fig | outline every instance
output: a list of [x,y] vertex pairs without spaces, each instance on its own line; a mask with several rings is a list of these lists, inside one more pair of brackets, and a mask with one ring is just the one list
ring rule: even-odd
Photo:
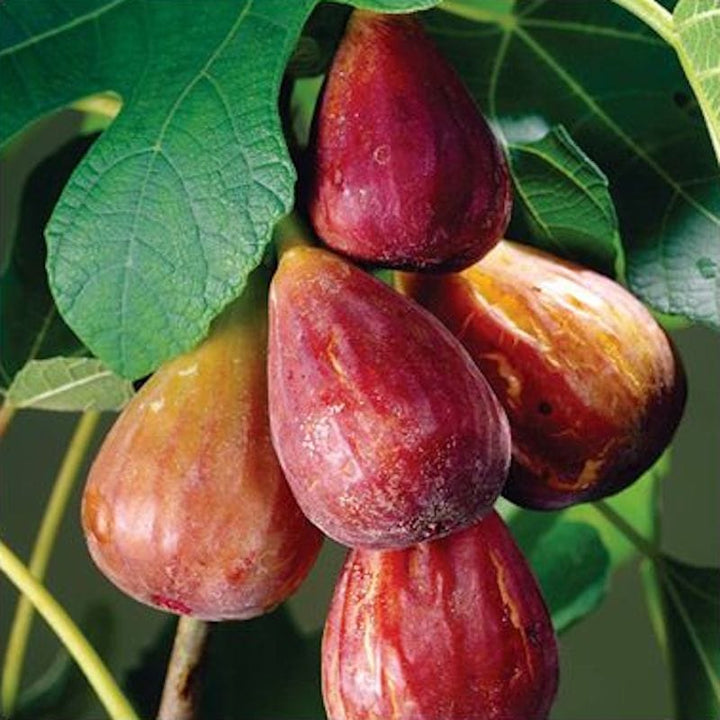
[[82,523],[90,552],[99,569],[124,592],[143,603],[174,612],[209,620],[242,619],[257,616],[277,606],[299,586],[316,559],[323,538],[305,518],[291,494],[271,445],[267,400],[266,360],[268,279],[257,270],[243,296],[224,311],[213,326],[210,335],[197,348],[163,365],[128,403],[107,436],[91,468],[82,502]]
[[511,205],[511,186],[505,158],[493,134],[456,73],[427,36],[415,16],[387,15],[357,10],[351,16],[327,77],[314,121],[310,150],[308,212],[316,232],[329,247],[358,261],[389,267],[434,271],[460,269],[479,259],[498,242],[508,223]]
[[504,240],[480,262],[459,274],[433,278],[404,275],[398,281],[403,290],[434,313],[460,339],[484,373],[509,417],[513,441],[513,461],[504,493],[513,502],[534,509],[552,509],[609,496],[628,486],[653,464],[669,442],[682,415],[686,392],[684,373],[672,343],[642,304],[619,284],[595,272],[528,247]]
[[348,546],[399,547],[446,534],[474,522],[493,504],[505,479],[510,457],[509,431],[505,415],[479,370],[457,340],[432,315],[369,274],[327,251],[309,247],[294,247],[283,254],[270,289],[269,390],[272,440],[291,488],[307,517],[333,539]]
[[558,670],[557,649],[551,622],[535,580],[523,556],[500,518],[494,511],[473,526],[447,537],[401,550],[350,550],[337,584],[326,621],[322,645],[322,689],[328,720],[541,720],[547,716],[556,691]]

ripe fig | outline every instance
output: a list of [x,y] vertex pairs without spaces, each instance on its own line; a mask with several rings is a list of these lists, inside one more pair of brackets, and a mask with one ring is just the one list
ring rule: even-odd
[[511,204],[511,188],[506,161],[495,137],[456,73],[425,34],[420,23],[412,16],[375,14],[367,11],[354,11],[329,72],[316,115],[310,150],[309,214],[316,231],[328,246],[356,260],[391,267],[434,271],[460,269],[479,259],[497,243],[508,223]]
[[494,511],[472,527],[442,539],[399,550],[377,550],[357,549],[350,551],[337,584],[326,621],[322,647],[322,685],[328,720],[542,720],[547,716],[557,688],[558,662],[556,644],[550,618],[530,569],[500,517]]
[[539,509],[557,508],[614,494],[629,485],[651,466],[669,442],[681,416],[685,399],[685,375],[671,342],[642,304],[620,285],[596,273],[529,247],[503,241],[480,262],[458,275],[433,278],[404,275],[399,282],[407,293],[434,313],[461,340],[488,379],[509,417],[513,440],[513,462],[504,494],[516,504]]
[[487,511],[500,492],[509,465],[510,443],[506,417],[479,370],[454,337],[430,314],[377,279],[331,253],[316,248],[296,247],[284,253],[270,289],[269,393],[272,440],[292,489],[305,514],[330,537],[349,546],[398,547],[440,536],[471,524]]
[[314,562],[322,541],[321,534],[304,518],[287,485],[270,441],[266,380],[267,282],[257,271],[244,294],[218,318],[208,338],[195,349],[163,365],[128,404],[109,433],[91,469],[82,502],[82,523],[91,555],[102,572],[128,595],[156,607],[209,620],[250,618],[271,610],[296,590]]

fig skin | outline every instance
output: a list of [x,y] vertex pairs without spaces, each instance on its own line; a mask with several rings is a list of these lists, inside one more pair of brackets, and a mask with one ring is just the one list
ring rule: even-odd
[[123,591],[139,601],[164,610],[210,620],[247,619],[271,610],[294,592],[315,562],[323,537],[304,517],[292,496],[271,445],[267,404],[266,360],[268,280],[257,272],[243,295],[220,316],[207,339],[196,348],[161,367],[127,405],[106,438],[91,469],[82,501],[82,523],[90,553],[100,570]]
[[654,463],[671,439],[681,417],[686,397],[685,378],[681,363],[669,338],[639,301],[619,284],[597,273],[528,247],[504,240],[480,262],[460,274],[434,278],[404,275],[398,281],[405,292],[434,313],[461,340],[485,375],[509,417],[513,440],[513,462],[503,494],[516,504],[535,509],[555,509],[608,496],[626,488]]
[[557,689],[558,666],[557,649],[551,622],[532,573],[501,518],[494,511],[472,527],[442,539],[399,550],[378,551],[359,549],[350,551],[337,584],[326,621],[322,647],[322,683],[324,701],[328,720],[540,720],[546,718]]
[[328,75],[315,118],[310,149],[309,215],[316,232],[329,247],[358,261],[389,267],[433,271],[462,269],[480,258],[498,242],[509,221],[511,205],[511,186],[506,160],[493,134],[451,65],[445,60],[413,16],[353,12]]
[[507,421],[483,376],[455,338],[430,314],[377,279],[325,250],[298,246],[284,253],[270,289],[269,394],[273,443],[295,497],[308,518],[333,539],[348,546],[399,547],[443,535],[471,524],[489,509],[501,490],[509,467],[510,443]]

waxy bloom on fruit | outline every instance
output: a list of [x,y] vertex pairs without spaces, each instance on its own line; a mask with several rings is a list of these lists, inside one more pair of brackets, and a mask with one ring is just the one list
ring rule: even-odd
[[322,650],[322,680],[324,701],[329,720],[540,720],[548,715],[556,690],[558,666],[557,651],[551,622],[533,575],[500,517],[493,511],[476,525],[442,539],[395,551],[351,550],[336,587],[325,626]]
[[305,514],[330,537],[348,546],[401,547],[470,525],[489,509],[501,490],[509,466],[510,442],[506,417],[484,378],[460,344],[433,316],[377,279],[336,256],[318,248],[297,247],[285,252],[271,284],[270,300],[269,383],[272,439],[292,489]]
[[267,612],[287,598],[302,582],[319,552],[322,536],[301,513],[286,483],[271,444],[267,403],[266,362],[267,324],[267,280],[256,271],[241,299],[228,308],[214,325],[209,337],[192,351],[162,366],[126,407],[108,435],[92,467],[83,498],[82,522],[90,551],[100,570],[125,592],[140,601],[166,610],[212,620],[249,618]]
[[460,274],[433,278],[403,275],[399,283],[411,297],[432,311],[461,340],[487,378],[510,418],[513,441],[513,463],[504,494],[515,503],[534,508],[557,508],[610,495],[629,485],[651,466],[669,442],[681,416],[685,399],[685,383],[682,368],[670,340],[642,304],[620,285],[599,274],[532,249],[503,240],[486,258]]
[[359,261],[399,268],[446,270],[464,268],[492,249],[507,227],[511,203],[511,188],[505,159],[491,131],[457,75],[413,17],[356,11],[351,17],[327,79],[315,119],[310,162],[309,213],[316,232],[328,246]]

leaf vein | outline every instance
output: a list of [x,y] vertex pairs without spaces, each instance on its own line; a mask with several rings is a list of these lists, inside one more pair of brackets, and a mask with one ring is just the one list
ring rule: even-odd
[[0,50],[0,58],[4,56],[13,54],[21,50],[63,33],[87,22],[91,22],[127,1],[128,0],[112,0],[112,1],[98,8],[94,11],[76,17],[69,21],[37,35],[30,37],[25,40]]
[[563,69],[549,52],[525,32],[517,27],[516,33],[536,55],[546,63],[558,76],[596,115],[611,131],[654,171],[691,206],[716,225],[720,225],[720,218],[714,214],[681,187],[659,164],[602,109],[593,98],[589,96],[580,83],[569,73]]

